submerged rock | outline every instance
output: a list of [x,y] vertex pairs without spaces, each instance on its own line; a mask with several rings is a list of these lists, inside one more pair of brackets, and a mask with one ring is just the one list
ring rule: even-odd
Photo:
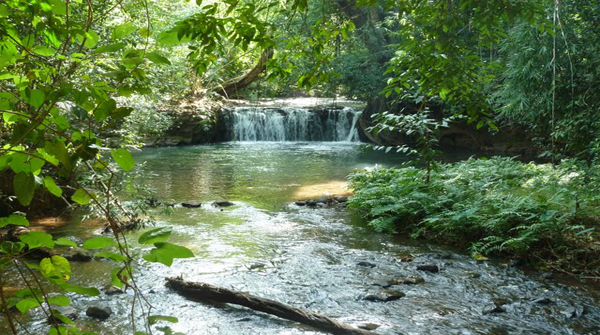
[[366,330],[370,330],[371,331],[376,329],[380,327],[379,325],[372,323],[364,323],[366,324],[361,324],[357,326],[358,328]]
[[191,201],[193,202],[185,202],[181,203],[181,206],[187,208],[197,208],[201,207],[202,204],[199,202]]
[[335,199],[335,201],[342,203],[346,202],[348,199],[348,197],[346,196],[337,196],[333,199]]
[[410,285],[414,285],[424,283],[425,281],[422,277],[418,276],[408,276],[410,277],[396,278],[392,279],[388,282],[392,285],[397,285],[401,284]]
[[584,315],[587,311],[584,306],[571,306],[562,311],[561,314],[562,314],[569,318],[578,318]]
[[439,268],[437,265],[433,264],[419,264],[421,265],[417,265],[417,270],[430,272],[435,273],[439,272]]
[[218,207],[225,207],[234,206],[235,204],[235,203],[228,201],[216,201],[212,203],[213,206]]
[[373,268],[376,267],[376,264],[366,261],[361,261],[357,263],[358,266],[365,267]]
[[551,273],[543,273],[539,276],[542,278],[547,280],[551,280],[554,279],[554,275]]
[[502,306],[496,305],[493,306],[483,310],[483,313],[484,315],[491,314],[506,313],[506,309]]
[[297,201],[296,200],[295,205],[300,206],[305,206],[307,205],[306,201]]
[[72,261],[76,261],[87,262],[92,260],[93,258],[93,254],[89,251],[85,249],[76,247],[71,247],[65,250],[59,250],[59,254],[64,257],[68,260]]
[[374,302],[386,302],[398,300],[405,296],[405,293],[399,291],[389,290],[388,291],[377,293],[368,294],[364,296],[363,300]]
[[87,316],[101,320],[105,320],[109,318],[112,314],[112,311],[110,307],[101,307],[91,306],[86,310],[86,314]]
[[321,196],[317,198],[314,200],[318,203],[321,203],[326,204],[331,202],[331,199],[325,196]]
[[551,304],[553,302],[552,299],[551,299],[547,297],[541,297],[543,298],[538,298],[533,300],[533,303],[547,305],[547,304]]

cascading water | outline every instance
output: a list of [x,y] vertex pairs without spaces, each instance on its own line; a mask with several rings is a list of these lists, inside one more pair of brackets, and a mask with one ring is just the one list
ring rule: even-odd
[[293,141],[356,142],[360,141],[357,126],[362,111],[350,107],[341,108],[308,108],[290,107],[278,108],[256,107],[235,107],[224,111],[224,121],[227,131],[227,141],[272,141],[276,142]]

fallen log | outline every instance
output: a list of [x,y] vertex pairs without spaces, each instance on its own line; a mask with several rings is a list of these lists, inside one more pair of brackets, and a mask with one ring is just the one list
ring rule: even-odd
[[243,292],[235,291],[205,283],[188,282],[179,277],[175,278],[167,278],[166,286],[174,290],[179,294],[191,300],[195,300],[235,304],[250,308],[254,310],[274,315],[286,319],[294,321],[311,326],[315,328],[335,334],[366,335],[376,335],[372,332],[352,327],[322,315],[305,310],[293,307],[273,300],[257,297]]
[[254,68],[249,71],[245,74],[238,78],[232,80],[214,89],[212,91],[227,98],[237,95],[238,90],[242,89],[250,84],[259,77],[259,75],[267,69],[266,63],[272,58],[274,52],[273,47],[268,47],[264,49],[257,63]]

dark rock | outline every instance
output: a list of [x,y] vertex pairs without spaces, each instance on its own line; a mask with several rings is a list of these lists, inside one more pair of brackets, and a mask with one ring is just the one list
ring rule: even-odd
[[332,201],[331,200],[331,199],[325,196],[321,196],[317,198],[314,200],[318,203],[322,203],[326,204]]
[[255,263],[248,266],[249,271],[250,270],[264,269],[266,266],[266,264],[260,263]]
[[173,207],[177,204],[175,202],[171,201],[167,202],[165,202],[164,205],[168,207]]
[[524,265],[525,263],[525,261],[524,260],[520,258],[515,258],[517,259],[511,259],[509,263],[509,266],[514,267],[520,267]]
[[187,202],[181,203],[181,206],[187,208],[197,208],[201,207],[202,204],[199,202],[191,201],[193,202]]
[[553,302],[550,298],[544,297],[542,298],[538,298],[533,300],[533,303],[546,305],[551,303]]
[[561,314],[562,314],[569,318],[578,318],[584,315],[587,311],[584,306],[571,306],[562,311]]
[[311,207],[315,207],[317,206],[317,202],[314,200],[307,200],[306,202],[306,206]]
[[365,261],[361,261],[356,264],[359,266],[372,268],[376,267],[376,264],[369,262]]
[[445,253],[440,253],[438,254],[438,258],[447,260],[448,259],[452,259],[453,257],[451,253],[443,252]]
[[551,273],[543,273],[539,276],[542,278],[547,280],[551,280],[554,279],[554,275]]
[[402,292],[398,291],[386,291],[384,292],[368,294],[364,296],[363,300],[374,302],[387,302],[396,300],[400,299],[406,295]]
[[300,206],[306,206],[306,201],[297,201],[296,200],[295,205]]
[[149,198],[145,200],[146,204],[151,207],[155,208],[159,206],[161,204],[159,200],[155,198]]
[[327,207],[327,204],[326,203],[318,202],[317,205],[318,208],[323,208]]
[[71,247],[65,250],[60,250],[58,253],[70,261],[74,261],[87,262],[92,260],[93,258],[93,254],[89,251],[85,249],[76,247]]
[[367,324],[362,324],[357,326],[358,328],[371,331],[376,329],[380,327],[379,325],[371,323],[365,323]]
[[425,281],[422,277],[418,276],[408,276],[410,277],[396,278],[390,280],[390,284],[393,285],[398,285],[402,284],[409,285],[414,285],[424,283]]
[[[69,306],[67,307],[53,307],[53,310],[70,319],[70,320],[74,320],[78,319],[79,312],[74,308]],[[48,323],[53,324],[63,324],[66,322],[64,322],[58,317],[57,317],[53,314],[48,317]]]
[[417,270],[425,271],[435,273],[439,272],[439,268],[437,265],[433,264],[419,264],[421,265],[417,265]]
[[40,247],[29,251],[24,255],[28,258],[37,260],[41,260],[45,258],[49,258],[57,254],[56,253],[55,251],[46,247]]
[[481,274],[479,273],[472,272],[467,274],[467,278],[473,279],[480,278],[481,276]]
[[110,307],[101,307],[91,306],[86,310],[86,314],[87,316],[101,320],[105,320],[111,316],[112,312],[112,311]]
[[152,289],[151,290],[150,289],[148,293],[151,294],[155,294],[156,292],[156,290]]
[[412,262],[414,260],[414,256],[410,255],[404,255],[406,256],[401,256],[400,259],[401,262]]
[[252,321],[252,318],[248,317],[246,317],[236,320],[238,322],[247,322]]
[[483,311],[483,314],[488,315],[486,314],[491,314],[506,313],[506,309],[504,307],[495,305],[492,307],[488,308]]
[[341,203],[345,203],[348,199],[348,197],[346,196],[337,196],[333,199],[336,199],[334,200]]
[[236,205],[232,202],[228,201],[216,201],[212,203],[213,206],[218,207],[226,207],[232,206]]
[[7,235],[7,239],[10,241],[16,242],[20,241],[19,236],[29,233],[31,231],[27,228],[22,226],[17,226],[15,227],[11,227],[8,231]]
[[406,294],[400,291],[391,290],[390,290],[385,291],[386,296],[387,294],[386,301],[393,301],[398,300],[406,296]]
[[105,294],[108,295],[113,295],[122,294],[125,292],[122,289],[112,286],[105,290]]

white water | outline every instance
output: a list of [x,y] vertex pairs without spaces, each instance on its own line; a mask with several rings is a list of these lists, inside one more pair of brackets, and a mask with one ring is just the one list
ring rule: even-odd
[[357,109],[346,107],[342,109],[335,108],[321,109],[294,107],[275,108],[257,107],[235,107],[226,112],[224,116],[227,129],[227,139],[231,141],[271,141],[275,142],[296,141],[352,142],[360,142],[357,126],[360,117],[361,111]]

